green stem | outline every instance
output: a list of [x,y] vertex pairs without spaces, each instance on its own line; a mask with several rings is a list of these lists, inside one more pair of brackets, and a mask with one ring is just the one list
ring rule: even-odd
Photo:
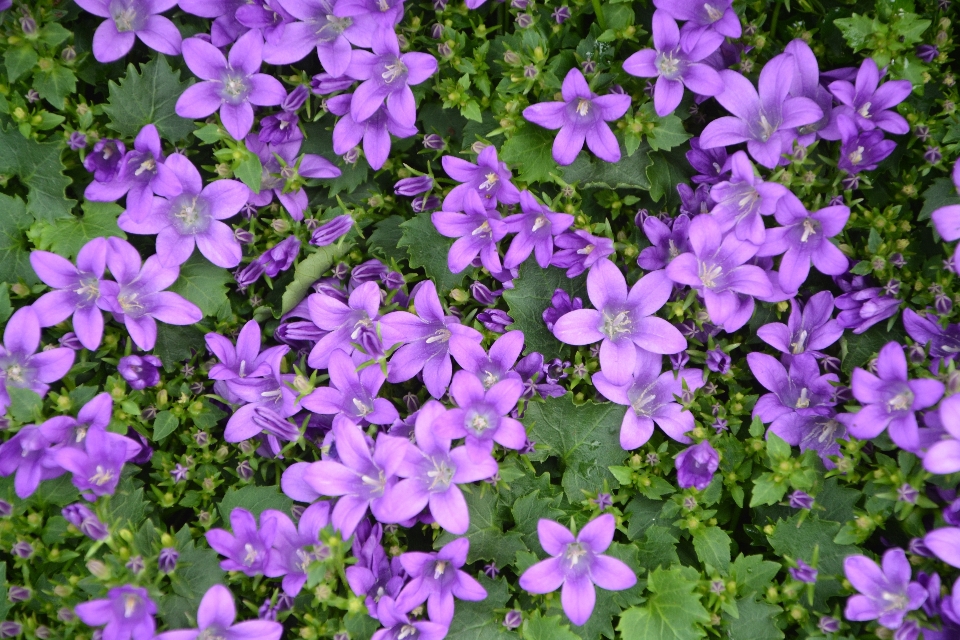
[[779,13],[781,5],[780,0],[777,0],[773,13],[771,23],[770,33],[775,37],[778,18]]
[[592,4],[596,14],[597,20],[602,30],[606,30],[606,24],[604,16],[602,9],[600,0],[592,0]]

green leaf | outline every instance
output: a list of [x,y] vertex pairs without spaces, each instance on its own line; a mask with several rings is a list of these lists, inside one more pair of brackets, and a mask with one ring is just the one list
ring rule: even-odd
[[768,456],[771,461],[779,461],[789,459],[792,454],[791,445],[772,432],[768,432],[766,442],[766,448]]
[[820,519],[839,522],[845,522],[855,519],[854,507],[863,494],[859,491],[848,487],[841,486],[836,478],[829,478],[824,482],[823,487],[816,495],[816,506],[821,507],[825,510],[818,513]]
[[7,620],[7,614],[14,604],[7,600],[7,591],[6,574],[7,566],[6,561],[0,561],[0,620]]
[[659,525],[650,525],[644,533],[644,540],[638,544],[639,553],[638,554],[640,565],[649,572],[659,567],[669,567],[680,562],[676,549],[679,540],[667,527]]
[[484,576],[480,576],[479,581],[488,594],[483,601],[461,601],[457,603],[454,618],[450,626],[447,637],[454,638],[468,638],[472,640],[497,640],[514,637],[503,627],[503,614],[496,611],[505,607],[509,597],[506,580],[502,579],[492,580]]
[[646,140],[651,150],[656,151],[662,150],[668,151],[683,144],[693,136],[685,131],[682,120],[677,116],[672,114],[662,118],[657,116],[652,102],[647,102],[639,109],[645,121],[653,122],[653,129],[646,135]]
[[400,247],[400,243],[403,233],[401,226],[405,219],[398,215],[392,215],[376,224],[373,232],[367,240],[367,245],[372,253],[376,253],[388,260],[399,262],[407,259],[408,254],[404,248]]
[[248,485],[237,489],[232,487],[228,489],[218,507],[222,521],[228,524],[230,514],[234,508],[241,508],[251,512],[256,519],[264,510],[273,509],[281,511],[289,515],[293,503],[291,499],[279,491],[277,486],[260,486]]
[[522,637],[526,640],[580,640],[581,637],[571,631],[568,623],[560,616],[541,617],[540,611],[536,611],[532,616],[524,620],[522,627]]
[[198,609],[200,601],[208,589],[215,584],[224,583],[226,575],[219,565],[219,556],[213,549],[196,547],[189,527],[185,524],[175,536],[177,550],[180,554],[176,570],[168,576],[172,593],[168,592],[158,603],[158,615],[168,628],[187,628],[195,625],[194,612]]
[[871,327],[865,332],[858,334],[846,332],[842,339],[842,371],[849,375],[855,367],[862,367],[887,343],[893,341],[903,343],[906,334],[899,323],[895,324],[888,332],[884,321]]
[[469,100],[465,105],[460,108],[461,115],[466,119],[478,122],[483,122],[482,113],[479,104],[474,100]]
[[28,190],[26,211],[36,219],[50,222],[68,216],[76,202],[66,197],[65,189],[73,181],[62,173],[64,167],[60,156],[64,146],[63,141],[51,142],[38,142],[24,138],[17,130],[7,132],[0,130],[0,174],[15,174]]
[[200,352],[205,350],[204,334],[194,325],[171,325],[160,322],[157,326],[157,340],[153,351],[162,361],[165,369],[169,371],[175,368],[179,362],[190,359],[194,352]]
[[779,640],[786,637],[776,623],[776,618],[783,610],[780,606],[758,601],[756,594],[736,601],[739,617],[734,617],[725,612],[723,616],[726,632],[730,638],[748,638],[752,640]]
[[[9,283],[4,281],[0,281],[0,323],[4,323],[9,319],[13,312],[13,308],[10,301],[9,294]],[[0,274],[0,279],[2,279],[2,274]]]
[[218,314],[223,307],[229,308],[230,303],[227,297],[228,292],[226,284],[233,281],[233,277],[229,271],[211,263],[196,250],[189,260],[181,266],[179,277],[169,290],[178,294],[197,305],[205,316],[213,316]]
[[[503,532],[504,526],[499,507],[502,505],[497,496],[488,487],[480,486],[472,489],[469,493],[464,492],[470,518],[470,525],[465,535],[470,541],[468,562],[473,563],[481,560],[492,561],[501,566],[512,564],[516,557],[517,552],[527,550],[518,531]],[[459,536],[444,532],[434,543],[434,547],[438,549]]]
[[[800,521],[801,513],[788,519],[778,521],[773,532],[768,539],[776,554],[796,559],[803,559],[808,563],[812,561],[813,548],[819,547],[819,559],[817,567],[821,576],[843,575],[842,563],[845,557],[858,552],[857,546],[836,544],[834,539],[841,529],[841,523],[820,520],[817,515],[809,515],[804,521]],[[815,603],[818,608],[824,606],[826,599],[840,593],[841,587],[837,580],[819,579],[815,586]]]
[[156,442],[160,442],[175,431],[179,425],[179,419],[169,411],[160,411],[156,416],[154,421],[153,440]]
[[731,538],[723,529],[715,526],[701,526],[693,531],[693,545],[698,557],[704,564],[708,564],[726,574],[730,566],[730,552]]
[[281,305],[281,314],[289,313],[307,294],[311,286],[338,260],[352,248],[353,243],[342,241],[332,245],[320,247],[304,259],[297,263],[292,281],[283,292]]
[[663,502],[658,501],[642,496],[635,496],[626,507],[624,511],[629,516],[628,521],[628,530],[627,535],[630,540],[636,540],[641,537],[650,526],[657,524],[660,517],[660,513],[664,505]]
[[781,500],[789,487],[785,479],[779,482],[773,481],[773,474],[768,472],[761,475],[754,483],[749,507],[775,504]]
[[700,574],[688,567],[675,567],[668,570],[656,569],[649,575],[647,589],[653,593],[644,605],[629,609],[623,613],[617,628],[623,640],[695,640],[706,635],[698,623],[704,624],[710,621],[710,616],[701,604],[699,595],[694,593]]
[[50,70],[35,72],[33,78],[33,85],[39,95],[59,110],[63,110],[65,106],[65,98],[76,91],[76,83],[77,79],[73,71],[64,66],[54,63]]
[[749,595],[754,592],[760,592],[768,587],[782,567],[777,563],[764,560],[762,555],[745,556],[741,553],[732,564],[730,570],[730,578],[736,582],[738,593]]
[[616,189],[632,189],[649,190],[651,185],[647,177],[647,171],[651,161],[648,155],[649,147],[641,143],[635,153],[629,155],[626,148],[621,147],[622,157],[618,163],[610,163],[599,160],[584,152],[580,153],[575,162],[563,169],[563,181],[570,183],[579,183],[583,188]]
[[152,511],[152,506],[144,498],[144,490],[142,486],[136,486],[136,484],[143,484],[126,476],[120,483],[110,500],[109,504],[110,522],[111,528],[118,529],[122,527],[138,527],[148,513]]
[[260,192],[263,169],[262,164],[258,156],[252,153],[248,153],[246,157],[237,167],[234,171],[234,175],[238,178],[255,193]]
[[876,254],[882,241],[882,239],[879,233],[876,228],[872,227],[871,226],[868,238],[868,244],[867,248],[870,254]]
[[646,168],[646,174],[650,184],[650,196],[656,203],[666,196],[666,203],[679,202],[679,197],[676,191],[676,185],[687,180],[686,171],[670,160],[669,157],[660,152],[650,154],[651,163]]
[[564,511],[557,508],[560,496],[550,499],[541,496],[540,491],[536,490],[529,494],[522,497],[515,501],[511,509],[516,528],[521,533],[525,546],[534,552],[543,552],[537,531],[538,521],[542,518],[558,520],[564,516]]
[[956,188],[950,178],[936,178],[928,188],[923,193],[923,206],[918,216],[919,221],[930,219],[932,212],[937,209],[944,206],[960,204],[960,196],[958,196]]
[[887,28],[876,19],[872,19],[864,15],[853,13],[850,18],[843,18],[834,20],[834,24],[839,28],[849,46],[856,52],[867,46],[867,41],[874,35],[882,31],[886,32]]
[[613,487],[620,486],[607,467],[622,463],[626,455],[619,443],[619,432],[626,408],[611,403],[603,404],[588,403],[578,406],[574,406],[571,395],[558,398],[548,398],[544,403],[531,403],[527,409],[523,421],[531,438],[543,451],[538,450],[536,454],[557,458],[563,471],[562,485],[570,502],[576,504],[585,498],[585,492],[593,494],[602,490],[605,479]]
[[547,360],[560,355],[566,349],[547,328],[542,317],[543,311],[550,306],[552,297],[556,289],[563,289],[573,297],[585,297],[585,277],[581,276],[573,279],[567,278],[564,270],[554,267],[542,269],[532,260],[526,260],[520,267],[518,277],[514,279],[514,288],[505,290],[503,296],[508,306],[508,313],[515,322],[507,328],[521,330],[524,334],[526,352],[541,352]]
[[10,403],[8,410],[11,416],[20,423],[28,423],[40,418],[43,401],[40,395],[29,389],[13,387],[8,387],[8,392],[10,399]]
[[556,173],[560,170],[552,155],[555,133],[535,125],[529,125],[522,128],[504,143],[500,151],[500,159],[513,165],[518,171],[517,179],[528,184],[541,181],[550,181],[550,172]]
[[141,66],[139,73],[132,63],[128,65],[126,74],[119,84],[109,81],[109,101],[102,109],[111,119],[107,125],[127,138],[134,138],[145,125],[153,123],[161,136],[171,142],[176,142],[186,138],[194,129],[193,121],[182,118],[175,113],[176,102],[185,89],[192,84],[191,80],[180,82],[180,71],[172,69],[164,56],[157,56]]
[[457,287],[461,284],[465,275],[473,270],[469,268],[457,274],[451,273],[447,265],[449,250],[455,240],[439,235],[431,220],[430,213],[425,212],[418,214],[400,225],[402,236],[398,246],[407,248],[408,261],[411,268],[423,268],[428,278],[433,280],[438,290],[442,293]]
[[100,237],[117,237],[126,239],[126,235],[117,225],[117,219],[124,209],[115,203],[84,201],[81,206],[84,215],[72,216],[56,220],[52,225],[45,226],[41,233],[41,243],[44,248],[73,261],[81,248],[92,239]]
[[4,54],[4,62],[7,73],[9,83],[15,82],[19,77],[32,69],[36,64],[39,58],[34,48],[28,44],[7,49]]
[[25,233],[32,223],[31,218],[27,215],[25,205],[19,197],[13,197],[0,193],[0,281],[9,284],[15,283],[21,279],[32,284],[38,281],[29,261],[30,245]]
[[39,40],[51,48],[55,47],[63,42],[73,34],[57,22],[47,22],[39,32]]

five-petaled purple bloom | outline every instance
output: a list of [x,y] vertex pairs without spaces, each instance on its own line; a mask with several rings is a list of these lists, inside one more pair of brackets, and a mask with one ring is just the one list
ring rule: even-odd
[[903,549],[893,548],[885,552],[882,559],[882,568],[872,560],[862,555],[851,555],[844,560],[844,570],[848,580],[860,593],[848,598],[844,614],[847,619],[857,621],[877,620],[883,626],[889,629],[900,629],[906,613],[918,609],[929,596],[926,590],[920,583],[911,581],[912,570]]
[[677,471],[678,483],[681,488],[695,488],[701,491],[707,488],[719,466],[719,455],[707,439],[697,444],[689,447],[676,456],[675,465]]
[[615,94],[599,96],[591,91],[582,73],[575,66],[567,74],[562,84],[562,102],[542,102],[526,108],[523,112],[524,118],[547,129],[560,129],[552,149],[553,157],[560,165],[571,165],[585,142],[590,150],[601,159],[614,163],[619,161],[621,156],[619,144],[607,122],[620,119],[630,107],[629,95]]
[[622,561],[602,554],[611,544],[615,530],[615,518],[609,514],[604,514],[588,523],[575,538],[572,532],[556,522],[541,518],[538,523],[538,533],[540,544],[547,553],[553,556],[530,567],[520,576],[520,587],[531,593],[542,594],[553,592],[562,586],[561,600],[564,611],[573,624],[579,626],[585,624],[592,614],[596,599],[595,585],[610,591],[629,589],[636,584],[637,578],[633,571]]
[[93,51],[95,59],[102,63],[112,62],[125,56],[132,48],[137,37],[150,48],[167,55],[179,55],[181,51],[181,35],[174,23],[159,14],[176,6],[178,0],[78,0],[77,4],[90,13],[99,17],[108,18],[96,30],[93,37]]
[[202,598],[196,616],[198,629],[189,629],[169,631],[158,635],[155,640],[203,640],[221,638],[233,640],[247,639],[268,640],[280,640],[283,633],[283,626],[278,622],[267,620],[253,620],[235,623],[236,611],[233,595],[227,587],[217,584],[209,588]]
[[145,588],[126,585],[110,589],[106,599],[93,600],[75,606],[75,614],[88,626],[104,626],[102,633],[103,640],[154,640],[156,624],[153,616],[157,613],[157,608]]
[[402,610],[410,610],[426,601],[430,621],[448,626],[452,622],[454,615],[454,597],[461,600],[478,601],[486,598],[487,592],[476,579],[460,569],[466,562],[470,544],[468,538],[459,538],[445,545],[437,553],[408,552],[401,555],[400,560],[411,579],[396,598],[397,606]]
[[28,389],[45,396],[50,384],[64,377],[73,365],[75,354],[70,348],[62,347],[36,352],[40,345],[41,327],[37,312],[33,307],[23,307],[15,312],[10,318],[4,330],[3,343],[0,347],[0,415],[5,414],[10,402],[9,389],[14,388]]

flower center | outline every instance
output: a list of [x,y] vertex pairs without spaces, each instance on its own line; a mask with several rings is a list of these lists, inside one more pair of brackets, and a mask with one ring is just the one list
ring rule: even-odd
[[647,415],[648,412],[646,408],[649,404],[655,400],[655,395],[651,394],[644,390],[631,404],[631,406],[637,415],[640,416]]
[[810,400],[807,395],[808,389],[802,387],[800,395],[795,404],[795,408],[801,409],[804,408],[808,408],[810,404]]
[[488,416],[482,413],[471,411],[466,418],[466,428],[478,436],[482,436],[486,430],[492,427],[491,421]]
[[428,488],[430,491],[439,492],[446,491],[452,481],[452,477],[456,468],[449,466],[446,460],[431,459],[435,468],[427,472],[427,477],[431,479],[431,483]]
[[665,52],[659,54],[656,59],[655,64],[661,75],[669,79],[674,79],[677,75],[680,69],[680,60],[674,56],[675,52]]
[[6,371],[6,376],[7,380],[14,382],[22,382],[23,380],[22,367],[18,364],[12,364]]
[[188,196],[175,203],[173,213],[174,220],[179,228],[181,232],[193,233],[201,231],[205,228],[206,217],[204,215],[202,204],[198,202],[198,196]]
[[584,98],[580,98],[577,103],[576,110],[577,114],[581,116],[581,117],[585,116],[589,113],[591,104],[589,100]]
[[703,7],[710,21],[711,22],[715,22],[721,18],[723,14],[723,12],[717,8],[708,3],[704,3]]
[[361,481],[365,487],[369,487],[370,493],[372,495],[382,495],[385,487],[385,477],[383,471],[381,470],[376,478],[371,477],[367,475],[361,475]]
[[719,265],[708,266],[707,264],[701,263],[699,276],[704,286],[711,289],[715,288],[717,285],[717,281],[722,272],[722,267]]
[[221,80],[222,86],[220,91],[220,95],[223,100],[232,104],[237,104],[243,101],[250,92],[250,88],[246,77],[239,73],[228,68],[224,73]]
[[491,234],[491,228],[487,219],[483,223],[472,231],[471,235],[475,236],[480,235],[487,236]]
[[219,627],[208,627],[201,632],[197,638],[197,640],[226,640],[225,636],[221,635]]
[[791,348],[791,352],[794,356],[804,352],[805,348],[805,344],[809,333],[805,330],[801,330],[797,337],[796,341],[790,344]]
[[150,156],[143,160],[135,172],[135,176],[139,176],[145,172],[156,173],[156,159]]
[[[413,626],[409,624],[404,624],[401,628],[397,636],[397,640],[404,640],[407,638],[416,638],[418,635],[418,630]],[[381,3],[385,0],[380,0]]]
[[135,292],[127,292],[118,296],[118,302],[124,314],[134,318],[139,318],[144,314],[145,308],[139,300],[139,293]]
[[595,249],[595,245],[591,244],[587,244],[584,248],[578,250],[576,254],[585,255],[589,255]]
[[857,111],[859,115],[865,118],[871,118],[870,108],[872,103],[868,101],[861,106]]
[[334,40],[353,24],[352,18],[348,17],[339,17],[332,15],[326,15],[323,20],[317,21],[318,26],[315,31],[318,38],[321,42],[329,42]]
[[577,565],[582,557],[586,555],[587,551],[580,542],[574,542],[568,544],[563,556],[569,561],[571,567]]
[[99,298],[99,280],[95,277],[87,277],[80,280],[80,287],[73,292],[85,299],[85,302],[89,304],[95,301]]
[[436,580],[438,580],[443,576],[446,569],[448,563],[446,561],[438,560],[435,565],[433,578]]
[[88,481],[98,486],[102,486],[108,483],[114,478],[114,474],[112,470],[106,469],[101,465],[97,465],[95,474],[89,477]]
[[261,553],[250,543],[245,543],[244,548],[245,554],[243,560],[243,564],[248,567],[252,567],[259,559]]
[[621,334],[630,332],[632,325],[632,321],[628,311],[621,311],[614,315],[604,311],[602,315],[603,321],[600,331],[612,340],[618,339]]
[[136,30],[135,23],[137,20],[137,13],[134,7],[126,7],[114,11],[113,16],[116,26],[117,31],[122,33]]
[[851,163],[855,165],[860,164],[863,160],[863,154],[865,150],[863,146],[858,146],[855,150],[848,154],[848,158],[850,159]]
[[888,412],[899,411],[904,411],[910,408],[913,404],[914,396],[912,392],[908,390],[904,390],[899,393],[889,400],[887,402]]
[[444,328],[436,331],[433,336],[427,338],[425,342],[428,344],[439,342],[448,342],[451,336],[451,332]]
[[802,222],[803,232],[800,241],[806,243],[809,239],[811,235],[817,235],[820,225],[818,222],[809,217],[804,219],[803,224]]
[[488,389],[490,388],[499,381],[499,377],[493,372],[489,371],[483,371],[484,375],[482,381],[485,388]]
[[388,84],[392,83],[399,79],[407,73],[407,68],[403,62],[397,57],[393,63],[385,65],[384,70],[381,74],[381,78]]
[[369,414],[373,412],[373,408],[367,405],[357,398],[353,398],[353,402],[354,406],[357,410],[359,417],[364,417]]
[[885,591],[883,591],[880,598],[887,603],[885,610],[888,611],[904,610],[908,606],[909,601],[905,594],[896,594]]
[[766,143],[776,130],[778,128],[768,120],[765,114],[761,113],[759,122],[760,126],[760,140]]
[[548,219],[543,215],[538,215],[535,220],[531,231],[536,231],[548,224]]
[[140,604],[140,598],[132,593],[124,597],[124,617],[128,618],[132,617],[135,611]]
[[496,172],[491,172],[484,175],[486,180],[478,186],[480,190],[489,190],[496,186],[499,181],[499,176]]

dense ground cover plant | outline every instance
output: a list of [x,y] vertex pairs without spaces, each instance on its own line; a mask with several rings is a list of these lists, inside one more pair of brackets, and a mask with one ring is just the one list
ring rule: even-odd
[[960,388],[959,253],[960,126],[950,0],[600,2],[349,0],[81,0],[0,3],[0,231],[0,637],[125,640],[206,638],[544,639],[851,638],[960,638]]

